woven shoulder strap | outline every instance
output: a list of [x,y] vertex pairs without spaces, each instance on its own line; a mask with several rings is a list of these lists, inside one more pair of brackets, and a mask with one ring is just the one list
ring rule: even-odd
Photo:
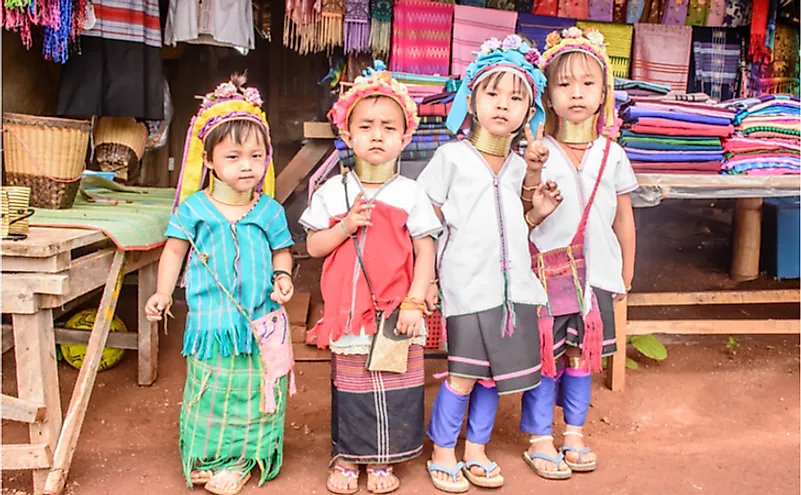
[[590,211],[593,204],[598,189],[602,180],[607,163],[612,141],[608,138],[606,138],[606,144],[604,149],[602,161],[599,170],[594,186],[588,201],[586,204],[575,235],[571,244],[576,244],[581,242],[583,238]]

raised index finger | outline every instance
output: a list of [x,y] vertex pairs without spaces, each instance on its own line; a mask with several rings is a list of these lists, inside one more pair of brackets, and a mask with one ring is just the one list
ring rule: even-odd
[[529,123],[526,123],[524,129],[526,141],[527,145],[531,145],[534,141],[534,137]]
[[542,123],[538,124],[538,125],[536,137],[536,141],[540,142],[543,140],[544,132],[544,127]]

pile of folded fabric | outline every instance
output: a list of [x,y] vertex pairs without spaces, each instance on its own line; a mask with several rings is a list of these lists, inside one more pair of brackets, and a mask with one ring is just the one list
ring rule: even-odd
[[639,96],[666,95],[671,91],[671,87],[668,85],[642,81],[636,81],[619,77],[614,77],[614,89],[616,90],[625,91],[628,96]]
[[[452,104],[454,93],[440,93],[422,99],[418,105],[418,112],[420,116],[420,123],[412,138],[411,143],[402,151],[400,159],[402,164],[409,162],[427,162],[434,154],[439,147],[455,138],[445,125],[445,120]],[[339,153],[340,160],[343,166],[350,167],[354,165],[354,158],[352,150],[347,147],[340,137],[336,139],[335,145]]]
[[768,95],[756,98],[734,100],[727,103],[727,107],[737,111],[734,121],[736,134],[722,143],[727,157],[720,171],[725,174],[770,175],[778,175],[801,174],[801,130],[801,101],[797,98],[784,95]]
[[693,95],[666,95],[662,97],[630,97],[630,101],[621,108],[620,116],[623,121],[623,128],[618,140],[632,163],[635,173],[650,173],[718,174],[723,160],[723,151],[721,139],[730,136],[733,130],[732,121],[734,114],[731,110],[714,106],[706,102],[702,103],[676,100]]

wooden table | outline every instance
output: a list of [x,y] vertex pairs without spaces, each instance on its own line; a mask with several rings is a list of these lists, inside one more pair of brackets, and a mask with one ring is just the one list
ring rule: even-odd
[[[628,321],[628,307],[745,304],[766,304],[799,303],[801,294],[798,289],[785,290],[701,292],[693,293],[633,293],[614,305],[618,352],[610,357],[606,378],[607,386],[613,390],[623,390],[625,385],[626,335],[661,334],[799,334],[799,320],[654,320]],[[730,275],[734,281],[752,280],[758,278],[761,240],[761,210],[763,197],[798,196],[801,190],[798,176],[711,176],[660,174],[637,174],[640,189],[651,192],[649,200],[655,204],[664,199],[713,199],[736,198],[733,222],[733,254]]]
[[[27,240],[2,243],[2,312],[12,316],[13,343],[17,366],[18,397],[2,395],[2,418],[29,423],[30,444],[2,445],[2,468],[12,470],[33,469],[34,494],[59,494],[63,490],[92,391],[102,352],[106,344],[138,351],[138,384],[151,385],[157,378],[158,326],[145,320],[144,302],[155,291],[158,261],[162,248],[125,252],[117,249],[102,232],[82,229],[31,227]],[[88,343],[86,355],[79,373],[66,415],[62,423],[55,343]],[[109,330],[125,274],[138,273],[138,326],[136,334],[115,334],[109,339]],[[53,317],[92,296],[98,289],[102,289],[102,298],[91,333],[54,328]],[[4,338],[4,351],[9,342]]]

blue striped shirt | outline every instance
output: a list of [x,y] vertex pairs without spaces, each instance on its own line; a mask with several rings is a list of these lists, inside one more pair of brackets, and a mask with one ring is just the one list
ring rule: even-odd
[[[236,223],[228,221],[202,191],[190,195],[172,216],[166,231],[165,236],[186,240],[190,237],[204,258],[208,254],[206,262],[220,282],[236,300],[252,321],[278,309],[279,305],[269,298],[273,288],[271,279],[273,271],[272,260],[273,251],[291,246],[293,242],[282,206],[267,195],[262,195],[250,211]],[[220,287],[208,268],[202,264],[199,254],[191,249],[185,275],[186,297],[188,308],[183,353],[203,359],[211,357],[213,342],[217,340],[222,356],[257,353],[254,339],[247,320]]]

